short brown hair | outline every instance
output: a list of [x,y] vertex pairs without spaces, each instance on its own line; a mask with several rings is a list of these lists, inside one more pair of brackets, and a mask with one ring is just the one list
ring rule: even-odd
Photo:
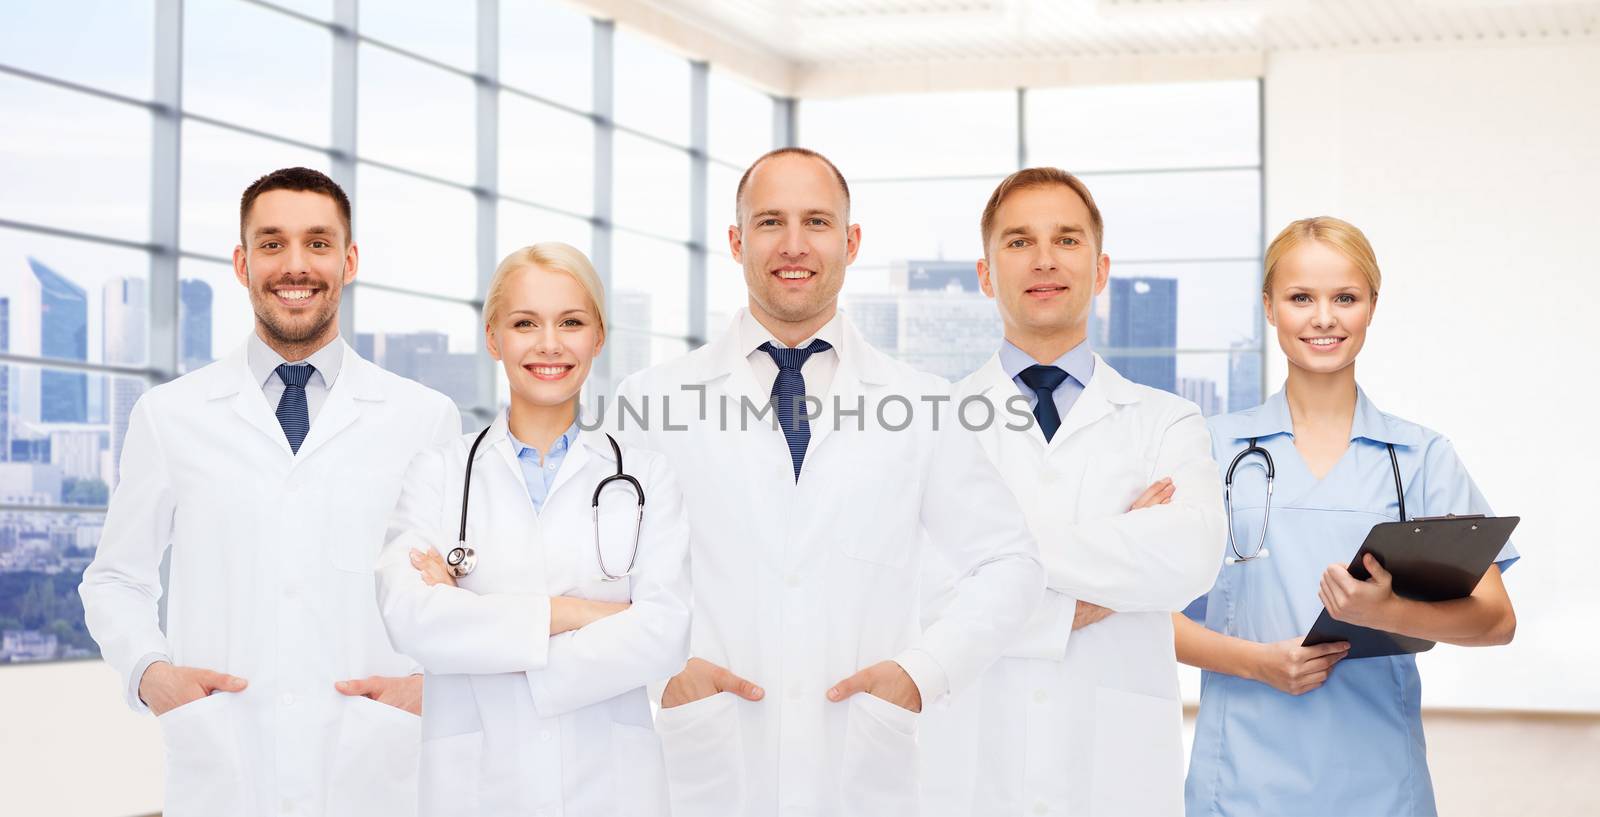
[[1012,193],[1022,190],[1050,186],[1065,186],[1078,195],[1089,211],[1096,252],[1102,251],[1104,226],[1101,212],[1087,187],[1079,178],[1064,170],[1053,167],[1034,167],[1017,171],[1006,178],[996,187],[983,210],[980,223],[982,245],[986,256],[988,239],[995,226],[994,221],[999,207]]
[[256,199],[264,193],[276,190],[319,193],[333,199],[338,208],[346,234],[347,244],[353,240],[350,200],[341,187],[325,174],[313,169],[302,167],[291,167],[275,170],[261,177],[247,187],[241,198],[240,209],[240,242],[245,243],[245,223]]
[[844,177],[833,162],[819,152],[804,147],[790,146],[775,149],[763,154],[748,167],[740,179],[736,191],[736,216],[742,229],[742,215],[739,215],[744,191],[750,177],[755,169],[768,159],[784,155],[795,155],[820,160],[831,171],[844,194],[846,205],[844,216],[848,223],[850,204],[850,190]]

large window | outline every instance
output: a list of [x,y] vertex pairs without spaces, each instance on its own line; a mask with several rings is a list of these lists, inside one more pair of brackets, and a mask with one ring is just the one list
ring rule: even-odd
[[0,252],[0,663],[94,656],[75,588],[93,556],[133,403],[149,387],[205,365],[238,347],[254,326],[249,301],[231,266],[240,193],[270,169],[298,164],[328,172],[352,194],[362,270],[340,313],[345,337],[363,356],[452,396],[472,426],[491,417],[506,389],[482,350],[479,312],[484,287],[499,257],[529,243],[558,239],[591,255],[610,288],[610,337],[590,394],[608,393],[620,377],[704,342],[707,275],[736,280],[725,236],[738,171],[773,142],[773,98],[647,38],[549,0],[504,0],[490,11],[414,0],[192,0],[188,3],[77,1],[19,5],[0,32]]
[[1255,81],[1240,81],[907,95],[802,102],[798,116],[800,143],[831,156],[852,184],[853,220],[863,226],[862,248],[846,279],[842,303],[874,342],[912,364],[954,379],[972,372],[991,355],[1004,335],[993,303],[978,291],[974,262],[983,254],[978,223],[982,207],[1000,178],[1021,166],[1054,165],[1078,174],[1090,188],[1106,221],[1104,250],[1112,259],[1110,283],[1092,310],[1089,341],[1111,365],[1138,382],[1177,393],[1197,403],[1207,415],[1258,404],[1262,395],[1262,340],[1259,295],[1262,205],[1259,89]]

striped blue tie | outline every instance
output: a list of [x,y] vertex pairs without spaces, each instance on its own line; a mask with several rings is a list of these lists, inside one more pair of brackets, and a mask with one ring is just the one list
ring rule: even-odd
[[309,430],[309,421],[307,399],[304,387],[316,369],[308,363],[302,364],[281,364],[274,370],[285,386],[275,413],[293,452],[297,453]]
[[805,394],[805,385],[801,370],[805,362],[812,354],[833,348],[828,342],[817,339],[804,348],[782,348],[766,342],[759,348],[767,353],[780,368],[771,390],[771,405],[776,412],[790,451],[796,482],[798,479],[810,437],[809,421],[805,416],[806,406],[802,398]]

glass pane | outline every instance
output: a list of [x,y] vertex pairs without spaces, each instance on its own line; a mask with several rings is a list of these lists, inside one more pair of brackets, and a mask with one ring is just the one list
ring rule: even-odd
[[475,173],[475,120],[474,90],[471,80],[373,46],[359,45],[358,150],[360,156],[465,184],[473,182]]
[[952,288],[938,289],[906,289],[898,292],[851,292],[842,297],[841,304],[870,343],[914,367],[953,380],[964,377],[977,369],[995,353],[1003,337],[1002,327],[994,302],[978,292]]
[[648,232],[659,237],[689,239],[690,162],[688,153],[619,131],[614,138],[614,219],[617,224]]
[[608,414],[614,410],[612,401],[616,385],[629,375],[654,365],[676,358],[691,350],[688,342],[680,338],[668,338],[645,335],[622,328],[616,328],[606,342],[610,347],[612,372],[609,383],[591,382],[586,393],[586,405],[592,405],[595,398],[591,395],[606,394],[606,410]]
[[1181,353],[1138,356],[1107,354],[1104,359],[1120,373],[1137,382],[1174,393],[1197,404],[1205,416],[1252,407],[1262,402],[1261,375],[1261,355],[1258,347],[1242,347],[1236,353]]
[[329,173],[329,162],[326,154],[248,135],[190,120],[183,123],[182,149],[180,245],[186,250],[225,257],[239,241],[239,205],[243,191],[259,177],[280,167],[303,166]]
[[109,490],[116,482],[122,445],[133,404],[146,388],[145,379],[27,365],[0,365],[0,391],[6,398],[0,412],[0,439],[6,454],[0,461],[0,503],[105,506]]
[[316,145],[328,145],[331,135],[332,38],[329,30],[276,11],[233,0],[204,0],[184,5],[183,105],[189,111]]
[[[149,259],[145,252],[0,228],[0,334],[0,343],[12,353],[27,356],[142,366],[147,360],[148,277]],[[53,408],[44,412],[45,421],[87,422],[91,416],[104,417],[103,405],[73,387],[46,401]],[[39,397],[35,391],[32,398],[36,416]],[[74,383],[82,378],[71,374]]]
[[360,0],[358,24],[362,35],[468,71],[476,70],[476,12],[474,3],[439,3],[432,0]]
[[477,291],[476,225],[476,200],[470,192],[362,164],[358,166],[354,232],[360,251],[359,277],[365,280],[418,291],[463,298],[473,297]]
[[542,209],[501,200],[497,208],[497,257],[503,258],[515,249],[537,243],[548,241],[560,241],[571,245],[588,255],[591,251],[593,226],[591,222]]
[[581,214],[592,214],[594,181],[594,128],[591,120],[502,91],[500,97],[499,120],[499,183],[502,193]]
[[707,339],[714,339],[727,331],[736,312],[748,305],[748,290],[745,282],[743,267],[729,256],[718,253],[707,253]]
[[615,118],[618,123],[681,145],[689,145],[690,69],[688,61],[628,31],[619,29],[614,38],[615,70]]
[[641,332],[683,336],[688,334],[688,249],[681,245],[618,232],[613,234],[614,262],[608,294],[608,327],[629,329]]
[[708,151],[710,155],[745,167],[775,146],[773,131],[774,102],[770,96],[714,68],[709,74],[708,125]]
[[154,3],[150,0],[59,0],[55,2],[9,3],[0,33],[0,61],[10,66],[138,98],[151,98],[153,85]]
[[446,394],[462,406],[472,406],[476,401],[481,329],[478,311],[470,306],[366,288],[358,290],[355,314],[356,335],[353,344],[359,354],[392,372],[417,381]]
[[503,83],[580,110],[591,110],[593,101],[593,24],[588,16],[544,0],[503,0],[500,11],[500,78]]
[[[0,664],[95,658],[100,652],[84,626],[82,605],[76,588],[98,545],[105,515],[101,513],[55,513],[0,511]],[[35,480],[31,473],[42,468],[35,463],[0,463],[6,483],[24,484]]]
[[[1261,208],[1259,171],[1216,171],[1208,172],[1092,176],[1084,179],[1102,212],[1105,223],[1105,249],[1115,265],[1118,260],[1257,258],[1263,247],[1260,229]],[[974,225],[983,203],[974,204]]]
[[275,6],[321,20],[331,20],[333,13],[333,0],[251,0],[255,2],[266,2],[270,5]]
[[983,255],[979,224],[982,208],[1001,178],[989,179],[883,182],[852,185],[852,221],[861,225],[862,237],[856,265],[863,267],[882,266],[918,259],[975,260]]
[[179,315],[180,369],[185,372],[200,368],[216,358],[225,357],[243,344],[254,329],[254,314],[246,288],[237,281],[232,266],[193,259],[181,259],[179,267]]
[[144,109],[0,74],[0,121],[7,123],[0,131],[0,217],[144,242],[149,238],[151,119]]
[[706,230],[702,240],[708,252],[727,254],[731,252],[728,236],[728,227],[736,225],[737,217],[736,199],[738,182],[743,170],[734,170],[718,163],[708,163],[707,189]]
[[1256,323],[1260,310],[1259,265],[1254,262],[1200,263],[1163,263],[1119,265],[1113,262],[1108,286],[1097,299],[1091,315],[1090,336],[1096,349],[1129,348],[1227,349],[1237,342],[1252,342],[1256,336]]
[[826,154],[854,186],[856,179],[956,175],[1005,174],[1017,168],[1016,97],[1014,90],[881,96],[802,101],[798,117],[800,144]]
[[1126,85],[1028,90],[1026,97],[1028,163],[1035,165],[1054,165],[1073,171],[1255,165],[1260,164],[1258,84],[1254,79],[1237,81]]

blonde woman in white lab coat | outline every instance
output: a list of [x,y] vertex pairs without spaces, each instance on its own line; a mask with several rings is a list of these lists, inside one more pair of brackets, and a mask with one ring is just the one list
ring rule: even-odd
[[598,485],[620,469],[607,435],[578,428],[578,394],[605,339],[604,294],[588,258],[567,244],[541,243],[515,251],[497,268],[484,308],[488,353],[503,365],[510,384],[510,403],[483,435],[472,461],[465,544],[473,550],[465,575],[446,558],[457,547],[469,453],[480,438],[478,431],[418,455],[409,469],[378,568],[377,594],[383,618],[395,647],[425,666],[420,815],[649,815],[667,812],[663,765],[645,686],[681,671],[687,658],[689,617],[688,525],[678,488],[661,457],[632,445],[621,449],[622,471],[636,479],[645,498],[634,557],[638,497],[626,480],[612,480],[600,491],[598,518],[590,506]]

